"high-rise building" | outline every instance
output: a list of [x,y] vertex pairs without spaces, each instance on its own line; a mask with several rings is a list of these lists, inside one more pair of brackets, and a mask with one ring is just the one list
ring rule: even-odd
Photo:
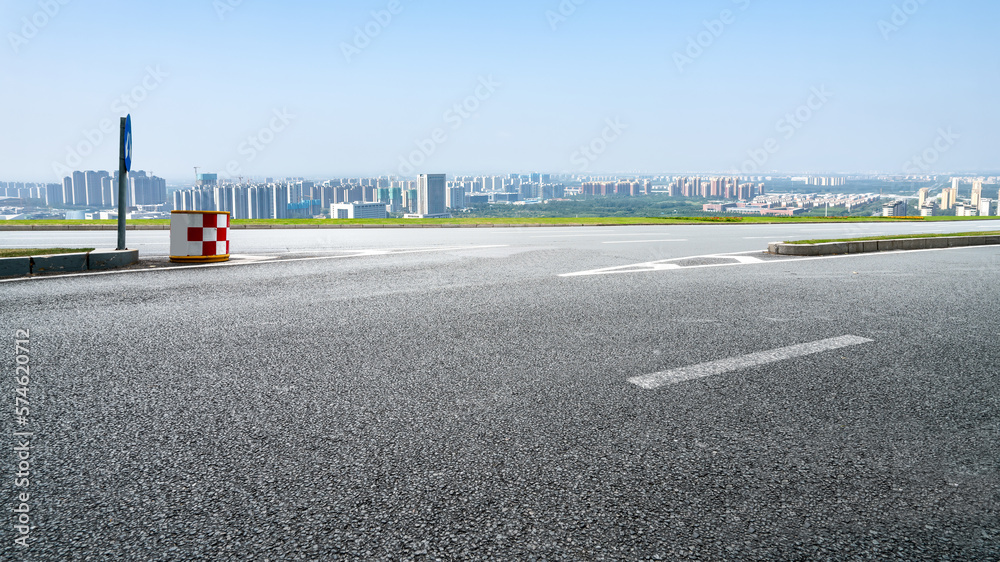
[[249,218],[248,213],[248,200],[249,188],[241,187],[234,188],[233,193],[233,210],[231,215],[231,219],[245,219]]
[[918,207],[920,208],[924,207],[927,201],[929,193],[930,188],[925,187],[919,190],[919,202]]
[[108,176],[107,172],[88,171],[84,173],[86,184],[86,205],[93,207],[104,207],[105,203],[103,197],[103,193],[102,178]]
[[[165,179],[152,176],[141,170],[128,173],[127,182],[127,199],[126,204],[130,206],[145,205],[158,205],[167,202]],[[212,189],[199,190],[199,197],[213,202],[209,206],[215,207],[215,195]],[[205,208],[196,210],[217,210]]]
[[73,205],[73,199],[74,195],[73,186],[73,181],[72,177],[64,177],[62,185],[62,204],[69,206]]
[[248,194],[248,219],[268,219],[273,218],[271,193],[268,187],[259,186],[250,188]]
[[341,203],[362,202],[364,197],[364,188],[358,183],[349,183],[341,188],[342,195],[339,202]]
[[416,213],[418,209],[418,189],[408,189],[403,192],[403,207],[407,213]]
[[317,200],[321,199],[318,192],[316,190],[315,182],[302,180],[304,181],[299,182],[302,187],[302,198],[308,200]]
[[302,182],[292,182],[288,184],[287,198],[288,196],[287,204],[292,204],[300,202],[303,199],[304,187]]
[[102,176],[100,180],[101,198],[103,202],[103,206],[106,208],[110,208],[114,207],[114,192],[116,191],[117,185],[112,185],[112,178],[109,176]]
[[418,193],[417,214],[422,218],[448,217],[446,210],[447,205],[446,184],[446,174],[421,174],[418,179],[418,185],[417,189]]
[[955,192],[956,194],[955,188],[943,188],[940,197],[940,203],[939,207],[943,210],[948,210],[953,208],[955,204],[956,199]]
[[83,171],[74,171],[72,175],[73,196],[71,204],[77,206],[83,206],[87,205],[87,194],[86,177]]
[[983,181],[981,180],[974,180],[971,195],[971,202],[974,207],[978,208],[982,197]]
[[403,190],[399,187],[392,187],[390,191],[390,203],[389,208],[390,212],[397,213],[402,211],[403,205]]
[[883,206],[883,217],[895,217],[906,216],[907,212],[907,203],[903,200],[897,200],[890,203],[885,203]]
[[207,173],[205,174],[198,174],[196,179],[197,179],[196,185],[199,187],[209,187],[217,185],[218,181],[218,174]]
[[266,188],[270,192],[271,208],[274,215],[270,218],[279,219],[289,219],[288,206],[289,188],[288,184],[276,184]]
[[47,184],[46,189],[46,204],[50,206],[59,206],[63,204],[63,186],[60,184]]
[[215,209],[213,210],[224,212],[229,212],[231,215],[235,213],[235,193],[241,188],[234,188],[230,186],[218,186],[212,189],[213,193]]

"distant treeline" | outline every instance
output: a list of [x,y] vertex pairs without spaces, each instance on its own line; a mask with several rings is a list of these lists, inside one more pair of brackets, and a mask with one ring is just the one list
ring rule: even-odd
[[[703,206],[710,199],[676,198],[658,194],[633,197],[603,197],[583,198],[566,201],[553,201],[541,204],[515,205],[496,204],[475,206],[465,212],[455,213],[454,217],[488,218],[601,217],[697,217],[716,216],[720,213],[702,211]],[[843,207],[829,209],[829,216],[870,216],[874,213],[881,211],[881,203],[876,203],[853,209],[849,214]],[[826,208],[818,208],[807,214],[814,216],[822,216],[826,213]]]

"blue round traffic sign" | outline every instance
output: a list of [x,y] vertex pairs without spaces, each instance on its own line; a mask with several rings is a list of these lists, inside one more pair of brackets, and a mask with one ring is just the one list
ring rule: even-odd
[[132,135],[131,118],[129,113],[126,118],[125,128],[124,149],[124,154],[125,168],[126,172],[131,172],[132,152]]

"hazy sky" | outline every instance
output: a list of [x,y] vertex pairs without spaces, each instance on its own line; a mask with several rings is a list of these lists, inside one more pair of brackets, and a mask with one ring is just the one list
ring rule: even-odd
[[182,0],[147,2],[108,0],[8,0],[0,8],[4,44],[0,51],[2,118],[0,180],[56,181],[64,169],[114,169],[117,165],[117,120],[128,111],[134,120],[134,166],[174,180],[192,178],[195,166],[224,175],[328,177],[412,173],[737,171],[836,172],[941,172],[998,169],[1000,114],[996,102],[1000,84],[1000,4],[993,0],[841,0],[833,3],[780,0],[671,1],[667,0],[344,1]]

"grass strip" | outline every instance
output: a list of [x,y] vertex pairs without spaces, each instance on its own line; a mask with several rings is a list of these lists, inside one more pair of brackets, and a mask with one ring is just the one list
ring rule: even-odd
[[[231,224],[240,226],[297,225],[301,226],[334,224],[351,225],[542,225],[582,225],[589,226],[612,225],[643,225],[712,223],[732,224],[831,223],[880,222],[923,222],[925,218],[917,217],[883,218],[879,217],[664,217],[531,217],[501,218],[488,218],[416,219],[361,219],[357,220],[303,219],[233,220]],[[62,226],[117,225],[117,220],[16,220],[2,222],[0,225],[21,226]],[[169,225],[169,219],[126,221],[130,225]]]
[[924,234],[890,235],[843,239],[820,239],[812,240],[792,241],[784,242],[787,244],[797,244],[801,245],[812,244],[850,242],[887,240],[909,239],[914,238],[934,238],[951,237],[974,236],[993,236],[1000,235],[1000,231],[991,231],[989,232],[944,233]]
[[[348,225],[501,225],[571,225],[594,226],[707,224],[775,224],[850,223],[943,222],[974,220],[989,220],[981,217],[770,217],[748,216],[706,216],[702,217],[513,217],[509,218],[497,217],[437,219],[362,219],[358,220],[302,219],[232,220],[233,226],[317,226],[333,224]],[[116,220],[16,220],[0,222],[0,225],[25,227],[38,226],[59,226],[118,225]],[[170,225],[169,219],[151,220],[128,220],[128,225]]]
[[94,251],[94,248],[84,248],[80,249],[64,248],[51,248],[49,249],[0,249],[0,258],[21,257],[75,253],[84,253]]

